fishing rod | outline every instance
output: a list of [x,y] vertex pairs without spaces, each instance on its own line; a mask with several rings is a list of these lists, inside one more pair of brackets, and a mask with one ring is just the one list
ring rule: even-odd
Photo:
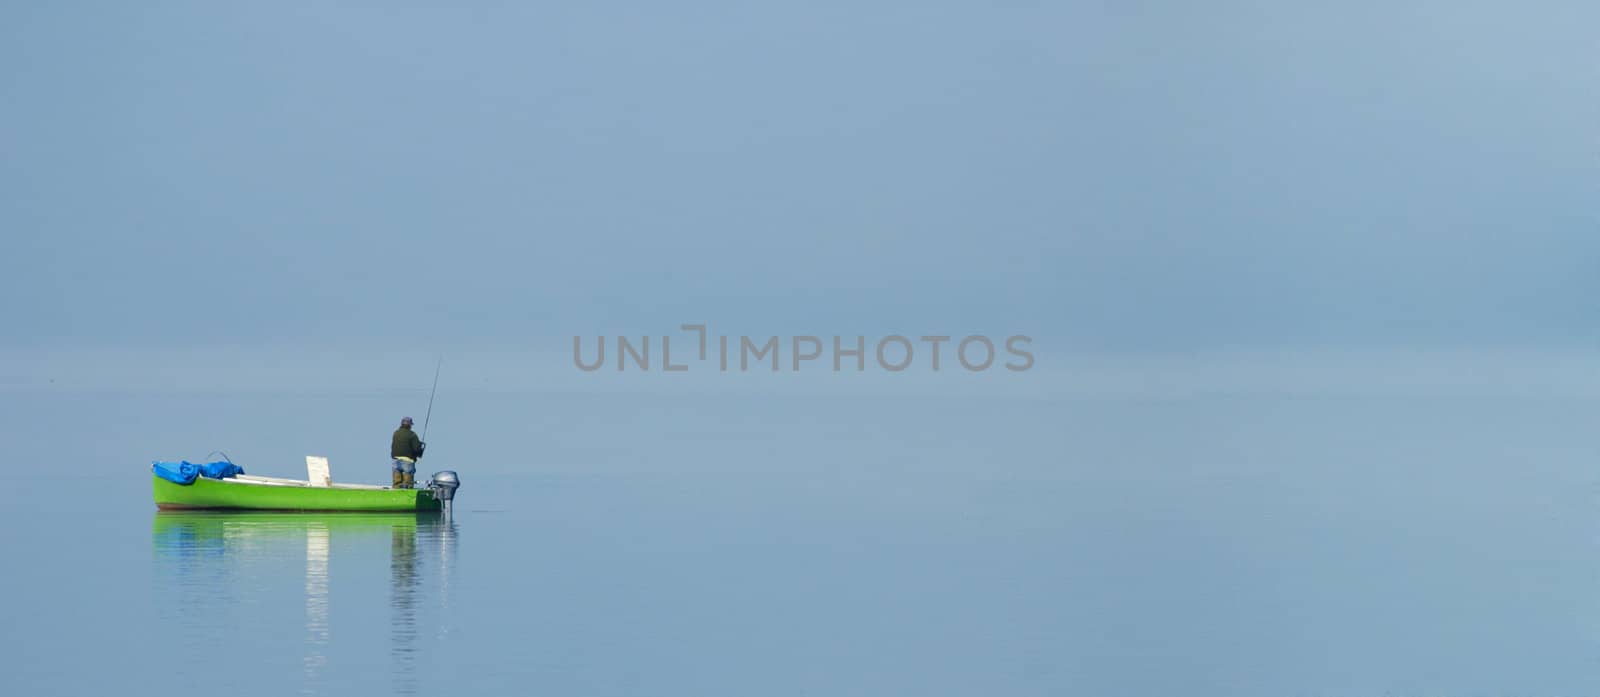
[[442,367],[442,356],[440,356],[436,365],[436,370],[425,419],[424,429],[421,440],[425,444],[428,427],[431,420],[431,411],[436,393],[440,370]]

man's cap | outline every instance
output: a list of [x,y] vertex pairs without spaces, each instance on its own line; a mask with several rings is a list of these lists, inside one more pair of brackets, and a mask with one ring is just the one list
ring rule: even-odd
[[411,417],[407,416],[403,417],[401,423],[404,424],[412,424],[413,420]]

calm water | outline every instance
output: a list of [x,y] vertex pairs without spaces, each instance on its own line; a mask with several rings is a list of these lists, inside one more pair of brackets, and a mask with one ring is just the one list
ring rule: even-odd
[[0,417],[13,459],[0,629],[9,682],[28,694],[296,694],[827,695],[1567,695],[1600,693],[1600,561],[1595,522],[1594,398],[1530,394],[1059,396],[849,397],[790,395],[459,393],[439,421],[429,456],[460,471],[464,482],[453,523],[426,516],[159,514],[149,502],[148,459],[203,456],[215,443],[256,474],[296,476],[303,453],[331,454],[337,479],[379,481],[395,397],[381,392],[30,389],[5,392]]

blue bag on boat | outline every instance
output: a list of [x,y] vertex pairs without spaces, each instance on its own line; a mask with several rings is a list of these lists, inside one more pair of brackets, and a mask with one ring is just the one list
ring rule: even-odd
[[186,461],[176,463],[155,461],[152,468],[155,475],[172,482],[183,485],[191,485],[200,473],[200,466]]
[[242,467],[230,462],[222,461],[217,462],[213,462],[200,466],[199,470],[201,475],[209,478],[218,479],[231,478],[237,475],[246,473]]

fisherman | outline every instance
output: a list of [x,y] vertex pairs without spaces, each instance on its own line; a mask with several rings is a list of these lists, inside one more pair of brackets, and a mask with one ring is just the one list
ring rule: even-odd
[[425,445],[412,429],[413,421],[408,415],[402,419],[400,426],[393,434],[391,452],[393,460],[392,487],[410,489],[415,487],[415,463],[423,454]]

